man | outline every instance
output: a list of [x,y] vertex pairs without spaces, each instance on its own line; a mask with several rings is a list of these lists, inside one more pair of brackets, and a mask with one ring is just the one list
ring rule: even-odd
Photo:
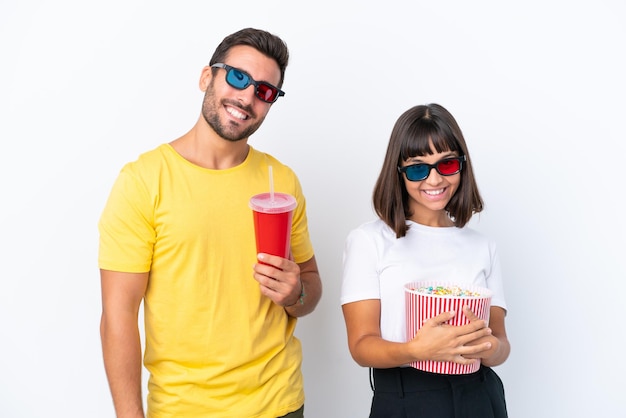
[[[139,308],[143,300],[146,341],[144,363],[149,373],[147,417],[238,417],[303,417],[304,398],[300,343],[293,335],[297,318],[313,311],[321,296],[322,286],[307,227],[305,201],[298,178],[286,165],[248,145],[248,139],[262,123],[272,105],[280,96],[289,54],[283,40],[265,31],[247,28],[226,37],[217,48],[209,64],[202,70],[199,86],[205,93],[200,117],[190,131],[168,144],[163,144],[121,169],[99,222],[100,240],[99,260],[103,303],[101,330],[104,364],[118,418],[144,417],[141,388],[141,341],[137,322]],[[287,259],[267,254],[256,254],[253,219],[248,203],[250,196],[269,190],[269,165],[272,169],[275,190],[293,195],[297,201],[291,233],[291,258]]]

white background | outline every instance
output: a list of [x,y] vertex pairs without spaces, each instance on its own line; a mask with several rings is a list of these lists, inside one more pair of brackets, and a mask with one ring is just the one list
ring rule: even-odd
[[623,417],[623,379],[626,371],[622,333],[626,290],[624,196],[626,10],[622,1],[337,1],[162,1],[0,0],[0,417],[113,417],[113,411],[102,363],[99,337],[100,291],[97,264],[97,221],[118,170],[138,155],[186,132],[198,118],[202,96],[198,88],[199,72],[223,37],[246,26],[264,28],[284,38],[292,52],[284,86],[287,95],[278,101],[250,144],[279,158],[298,172],[308,200],[310,226],[324,285],[324,295],[317,311],[299,321],[297,333],[303,341],[307,418],[367,417],[371,395],[367,370],[356,365],[349,355],[339,301],[343,244],[348,231],[374,217],[369,198],[396,118],[413,105],[436,101],[454,113],[466,137],[487,209],[471,225],[499,241],[509,307],[507,325],[513,350],[508,362],[496,369],[504,381],[511,417]]

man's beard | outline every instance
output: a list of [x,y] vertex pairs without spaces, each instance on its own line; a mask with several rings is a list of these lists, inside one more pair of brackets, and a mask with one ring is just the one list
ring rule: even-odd
[[[264,118],[259,119],[258,121],[247,128],[243,130],[239,130],[237,125],[230,122],[226,126],[222,123],[216,110],[217,105],[215,96],[213,92],[213,87],[211,82],[205,93],[202,109],[202,114],[205,120],[220,137],[228,141],[235,142],[246,139],[255,132],[263,122]],[[243,108],[249,115],[254,115],[254,113],[251,109]]]

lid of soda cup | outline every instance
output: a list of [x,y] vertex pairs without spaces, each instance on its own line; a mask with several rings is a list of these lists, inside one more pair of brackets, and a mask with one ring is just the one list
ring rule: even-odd
[[269,193],[263,193],[252,196],[249,202],[249,205],[252,210],[263,213],[280,213],[292,211],[296,208],[297,204],[296,198],[289,194],[277,192],[273,193],[273,200],[272,198],[272,194],[268,192]]

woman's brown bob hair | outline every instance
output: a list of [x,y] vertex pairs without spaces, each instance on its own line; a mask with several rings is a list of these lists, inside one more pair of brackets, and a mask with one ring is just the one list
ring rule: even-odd
[[397,238],[404,237],[409,227],[406,221],[412,215],[408,203],[408,194],[404,183],[403,174],[398,172],[398,167],[405,161],[412,157],[430,155],[448,151],[457,152],[459,156],[465,156],[466,160],[461,173],[461,181],[459,187],[445,209],[456,226],[461,228],[469,221],[473,214],[481,212],[483,208],[483,201],[479,193],[472,168],[471,160],[464,137],[454,117],[443,106],[436,104],[414,106],[399,117],[395,124],[391,134],[384,162],[373,192],[373,206],[378,216],[391,228],[395,231]]

